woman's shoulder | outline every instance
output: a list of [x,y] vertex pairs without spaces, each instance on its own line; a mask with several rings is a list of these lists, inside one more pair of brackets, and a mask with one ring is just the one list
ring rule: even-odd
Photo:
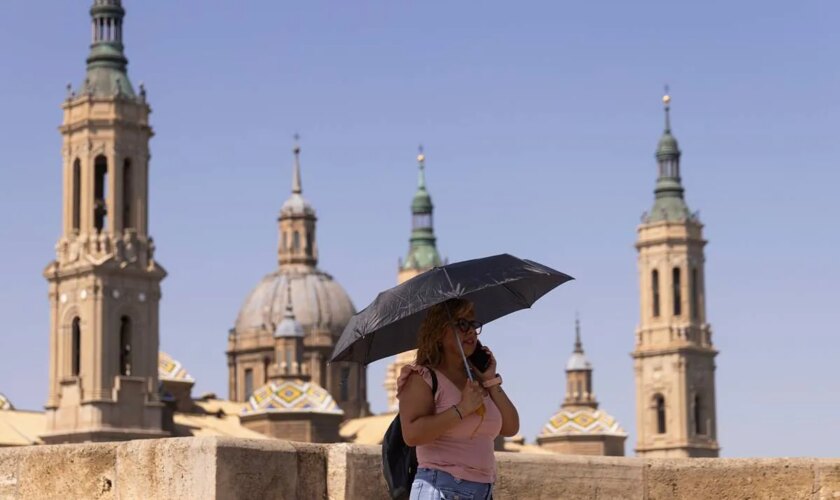
[[432,369],[425,366],[411,363],[402,367],[397,382],[398,393],[401,391],[409,379],[414,374],[419,375],[430,388],[433,384],[432,375]]

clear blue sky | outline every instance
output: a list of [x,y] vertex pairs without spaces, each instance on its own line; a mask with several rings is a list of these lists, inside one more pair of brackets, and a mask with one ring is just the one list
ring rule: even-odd
[[[655,173],[654,151],[663,123],[660,99],[664,82],[672,87],[674,132],[681,144],[688,203],[706,223],[708,312],[718,349],[717,392],[719,439],[725,456],[830,456],[840,450],[840,380],[836,369],[840,352],[840,282],[837,187],[840,183],[840,41],[837,2],[479,2],[301,2],[253,1],[155,2],[128,0],[125,34],[132,81],[146,83],[153,108],[151,227],[161,263],[168,269],[161,309],[162,348],[181,360],[198,380],[195,392],[213,391],[226,397],[225,338],[248,291],[276,265],[276,213],[289,192],[292,133],[302,134],[304,194],[318,209],[321,266],[345,286],[358,309],[395,282],[397,261],[407,251],[417,143],[425,144],[440,250],[453,261],[505,251],[541,261],[577,277],[534,306],[487,327],[482,339],[495,350],[509,390],[522,412],[522,432],[531,440],[559,405],[564,393],[564,364],[572,349],[574,310],[581,311],[584,346],[595,367],[595,389],[603,408],[617,417],[629,433],[627,452],[636,444],[632,350],[639,313],[634,239],[641,213],[652,205]],[[60,107],[66,82],[81,83],[89,44],[88,2],[7,0],[0,15],[0,152],[0,240],[5,245],[0,264],[0,390],[22,408],[40,408],[46,399],[48,347],[47,285],[40,273],[53,256],[60,223]],[[369,398],[375,410],[384,410],[384,361],[369,367]]]

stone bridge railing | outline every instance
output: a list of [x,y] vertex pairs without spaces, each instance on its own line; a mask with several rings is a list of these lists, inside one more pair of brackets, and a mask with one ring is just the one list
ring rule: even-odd
[[[0,499],[304,499],[387,499],[381,473],[379,447],[344,444],[321,445],[269,440],[248,440],[217,438],[181,438],[113,443],[0,448]],[[669,499],[781,499],[840,500],[840,459],[646,459],[497,453],[499,474],[495,497],[499,499]]]

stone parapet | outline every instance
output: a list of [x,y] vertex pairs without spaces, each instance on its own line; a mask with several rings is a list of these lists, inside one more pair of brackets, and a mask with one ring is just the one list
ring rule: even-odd
[[[348,500],[355,499],[387,499],[378,446],[343,444],[309,444],[275,440],[251,440],[209,437],[131,441],[127,442],[24,447],[0,449],[0,499],[172,499],[247,499],[256,498]],[[498,477],[494,499],[615,499],[619,500],[702,499],[777,499],[832,500],[840,498],[840,459],[655,459],[498,453]]]

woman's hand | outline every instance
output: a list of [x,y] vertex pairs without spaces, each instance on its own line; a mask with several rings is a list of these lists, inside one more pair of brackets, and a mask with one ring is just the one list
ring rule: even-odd
[[476,411],[483,403],[484,391],[478,382],[468,380],[463,389],[460,402],[456,405],[462,416],[464,417]]

